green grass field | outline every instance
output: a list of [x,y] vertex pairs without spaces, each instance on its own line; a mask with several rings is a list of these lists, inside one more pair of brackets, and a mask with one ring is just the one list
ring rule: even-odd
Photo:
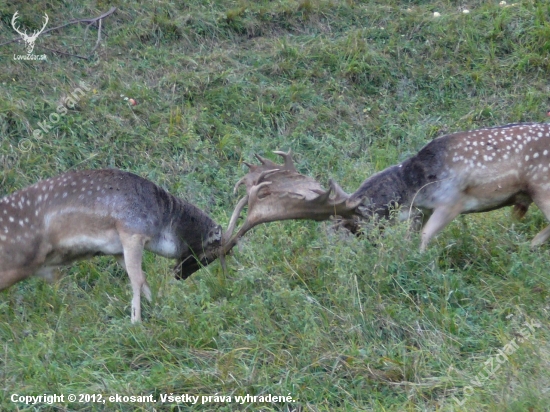
[[[254,228],[227,259],[227,276],[217,261],[183,282],[173,279],[170,261],[148,253],[144,265],[154,296],[151,305],[143,299],[143,324],[130,324],[131,289],[125,272],[109,257],[82,262],[64,270],[64,277],[54,285],[32,278],[0,293],[0,410],[5,411],[434,411],[550,411],[550,244],[531,252],[528,242],[548,223],[534,206],[522,221],[513,221],[509,209],[459,218],[442,232],[423,255],[418,252],[420,237],[401,223],[361,239],[331,230],[329,222],[276,222]],[[103,20],[100,41],[97,26],[73,24],[37,37],[34,55],[47,54],[47,61],[14,60],[14,55],[26,54],[23,41],[0,46],[0,196],[71,169],[114,167],[138,173],[204,209],[224,228],[238,199],[231,190],[255,152],[276,160],[270,151],[293,149],[298,170],[326,184],[333,177],[350,193],[369,175],[409,157],[433,138],[451,132],[524,121],[545,121],[550,105],[550,2],[540,0],[456,2],[452,1],[228,0],[74,2],[55,0],[40,3],[0,1],[0,44],[19,37],[11,27],[12,14],[19,10],[19,24],[36,31],[47,12],[51,29],[71,20],[96,17],[116,6],[119,10]],[[158,402],[68,403],[67,394],[153,396]],[[53,405],[12,402],[12,395],[65,394],[65,401]],[[291,396],[293,402],[237,402],[236,396]],[[198,403],[160,401],[163,394],[200,396]],[[83,80],[89,88],[73,106],[66,101]],[[211,399],[202,404],[202,396],[231,396],[231,402]],[[132,107],[124,97],[137,100]]]

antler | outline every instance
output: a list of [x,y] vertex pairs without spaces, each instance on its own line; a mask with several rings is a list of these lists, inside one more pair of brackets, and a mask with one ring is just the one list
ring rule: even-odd
[[[244,183],[247,193],[238,203],[231,217],[230,222],[222,240],[222,254],[226,254],[247,231],[258,224],[281,220],[296,219],[326,220],[335,215],[349,218],[354,216],[354,210],[360,202],[350,202],[349,197],[336,182],[330,180],[329,190],[323,190],[319,182],[296,171],[290,152],[274,151],[284,159],[284,165],[279,165],[258,155],[255,157],[260,161],[260,165],[245,163],[250,169],[249,173],[239,180],[235,186],[234,192]],[[236,234],[232,235],[243,208],[248,205],[248,213],[245,221]]]
[[13,16],[12,19],[11,24],[12,22],[12,26],[16,32],[22,36],[27,36],[26,31],[26,30],[23,32],[19,31],[19,30],[15,25],[18,15],[18,11],[16,11]]
[[45,13],[45,17],[44,15],[45,21],[43,27],[37,32],[35,34],[34,32],[32,37],[34,37],[35,38],[43,32],[49,20],[47,13]]

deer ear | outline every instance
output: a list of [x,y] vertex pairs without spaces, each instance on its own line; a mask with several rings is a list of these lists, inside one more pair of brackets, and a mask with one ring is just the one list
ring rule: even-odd
[[210,229],[204,241],[203,242],[203,247],[204,249],[208,249],[213,245],[218,244],[218,246],[222,239],[223,231],[221,225],[218,225]]

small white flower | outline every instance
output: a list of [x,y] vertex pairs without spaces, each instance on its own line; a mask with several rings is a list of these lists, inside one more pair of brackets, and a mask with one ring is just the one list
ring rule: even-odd
[[433,15],[433,17],[439,17],[442,15],[438,12],[434,12]]
[[468,9],[464,9],[462,12],[465,14],[469,14],[470,11]]
[[506,1],[500,1],[499,5],[501,6],[505,6],[507,4]]

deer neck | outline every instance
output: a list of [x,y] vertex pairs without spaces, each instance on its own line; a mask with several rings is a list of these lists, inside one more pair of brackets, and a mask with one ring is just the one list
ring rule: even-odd
[[164,227],[163,236],[170,238],[174,243],[175,249],[173,257],[178,258],[189,253],[193,253],[199,255],[216,243],[217,238],[217,229],[220,226],[204,212],[198,208],[182,199],[175,197],[167,193],[163,225]]
[[361,199],[362,201],[356,210],[363,216],[367,218],[376,215],[379,217],[389,218],[391,208],[399,206],[407,207],[413,204],[417,193],[425,186],[438,179],[439,173],[435,172],[433,168],[437,169],[437,164],[427,164],[421,161],[417,155],[397,165],[388,168],[376,174],[365,180],[358,190],[351,195],[350,201]]

